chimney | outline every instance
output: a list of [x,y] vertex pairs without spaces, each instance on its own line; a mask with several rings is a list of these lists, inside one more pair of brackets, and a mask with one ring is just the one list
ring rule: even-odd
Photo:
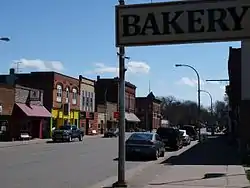
[[15,69],[13,68],[12,67],[9,71],[9,75],[14,75],[15,73]]
[[82,81],[83,76],[81,75],[79,75],[79,81]]
[[97,78],[97,82],[100,78],[100,77],[98,74]]
[[6,80],[7,84],[14,85],[15,83],[16,78],[15,74],[15,70],[16,69],[12,68],[9,70],[9,74],[6,78]]

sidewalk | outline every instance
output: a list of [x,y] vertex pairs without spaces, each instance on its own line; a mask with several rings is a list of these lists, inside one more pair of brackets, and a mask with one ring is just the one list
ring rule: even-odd
[[[18,141],[2,142],[0,142],[0,148],[5,148],[19,146],[27,145],[32,144],[42,144],[52,142],[52,140],[50,139],[30,139],[32,140]],[[96,138],[100,138],[104,136],[100,134],[101,135],[86,135],[85,134],[84,139]]]
[[249,182],[246,177],[245,172],[243,167],[239,166],[200,166],[187,166],[182,165],[178,166],[172,166],[166,171],[157,177],[146,186],[143,188],[202,188],[245,188],[249,186]]
[[216,137],[210,138],[206,141],[198,144],[183,153],[179,155],[170,157],[163,162],[142,172],[133,178],[128,180],[131,188],[143,187],[146,188],[246,188],[250,188],[250,184],[246,177],[244,168],[241,166],[239,157],[236,149],[227,145],[225,138],[222,136],[220,137]]

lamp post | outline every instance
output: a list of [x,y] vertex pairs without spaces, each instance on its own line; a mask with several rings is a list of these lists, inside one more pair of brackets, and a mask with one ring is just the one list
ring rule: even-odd
[[5,42],[9,42],[10,40],[10,38],[6,37],[0,37],[0,40]]
[[198,97],[197,95],[198,101],[198,110],[197,115],[198,113],[199,130],[199,141],[201,141],[201,137],[200,124],[200,107],[201,109],[200,101],[201,103],[200,96],[200,91],[201,93],[200,88],[200,77],[198,71],[192,66],[185,64],[175,64],[176,67],[187,67],[191,69],[196,73],[197,77],[197,83],[198,81],[197,86],[198,89],[197,90]]
[[210,98],[210,103],[211,113],[211,117],[213,114],[213,101],[212,96],[208,91],[204,90],[200,90],[200,92],[203,92],[208,94]]
[[[112,185],[114,186],[112,187],[127,187],[127,185],[125,179],[125,74],[126,70],[125,65],[125,59],[129,59],[130,58],[125,56],[125,47],[120,45],[119,49],[119,53],[117,53],[117,54],[119,58],[119,139],[118,158],[118,181]],[[119,0],[119,5],[121,6],[125,5],[125,1],[123,0]]]

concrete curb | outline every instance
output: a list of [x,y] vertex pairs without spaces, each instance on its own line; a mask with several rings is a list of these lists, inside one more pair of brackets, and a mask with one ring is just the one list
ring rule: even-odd
[[[38,139],[34,140],[21,141],[7,142],[0,142],[0,149],[3,148],[7,148],[16,147],[28,145],[40,144],[44,144],[49,141],[51,141],[51,139]],[[84,139],[88,139],[99,138],[103,137],[103,135],[86,135],[85,134]]]
[[[196,141],[190,145],[186,147],[182,150],[177,151],[176,153],[171,155],[166,155],[168,156],[158,159],[160,160],[153,161],[149,161],[142,164],[134,168],[130,169],[125,172],[126,179],[127,181],[133,177],[133,176],[142,171],[146,168],[150,167],[150,166],[155,164],[159,164],[171,157],[177,155],[179,155],[190,149],[195,146],[198,142]],[[116,182],[117,180],[117,176],[112,176],[114,177],[110,177],[103,181],[86,188],[112,188],[112,184]]]

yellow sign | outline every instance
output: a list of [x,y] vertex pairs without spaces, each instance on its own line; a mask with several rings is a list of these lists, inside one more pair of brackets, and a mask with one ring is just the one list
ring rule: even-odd
[[78,119],[79,117],[79,112],[74,112],[74,119]]
[[63,118],[63,114],[60,110],[59,114],[59,118]]
[[52,118],[57,118],[58,116],[58,110],[56,110],[52,109]]

